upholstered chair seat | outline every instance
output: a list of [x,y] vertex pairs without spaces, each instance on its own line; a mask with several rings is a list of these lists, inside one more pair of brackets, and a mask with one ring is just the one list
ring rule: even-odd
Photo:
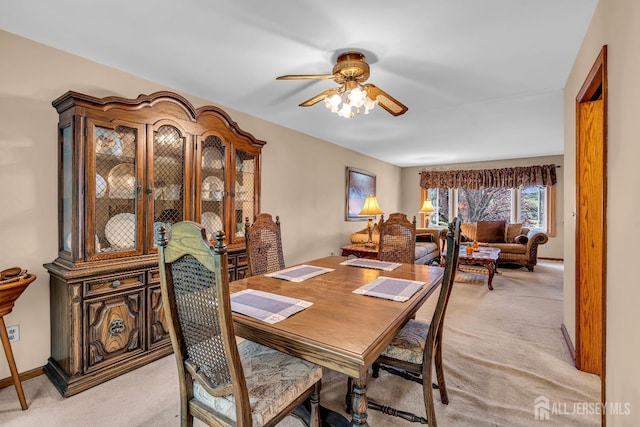
[[[245,340],[237,344],[242,365],[244,370],[252,417],[252,427],[260,427],[266,424],[275,416],[282,412],[287,405],[321,379],[322,375],[322,368],[318,366],[250,341]],[[235,422],[236,418],[235,397],[231,394],[224,396],[211,396],[199,382],[194,381],[194,398],[214,411]]]
[[418,320],[410,319],[407,323],[396,336],[392,342],[388,345],[382,353],[382,355],[390,358],[405,361],[414,364],[422,364],[429,328],[429,323]]

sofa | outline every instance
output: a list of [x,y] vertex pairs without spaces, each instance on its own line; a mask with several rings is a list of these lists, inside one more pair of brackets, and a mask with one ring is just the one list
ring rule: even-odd
[[479,246],[484,246],[500,248],[501,251],[498,260],[498,264],[510,264],[523,266],[532,272],[537,262],[537,255],[538,245],[548,242],[548,235],[541,230],[525,228],[521,223],[508,223],[504,221],[480,221],[476,223],[465,223],[461,224],[462,242],[472,242],[477,241]]
[[[440,261],[440,247],[441,243],[440,236],[441,229],[435,228],[416,228],[415,264],[429,264]],[[352,234],[350,238],[352,244],[363,244],[367,242],[368,238],[368,230],[366,228]],[[374,224],[372,235],[372,242],[379,245],[379,233],[378,224]]]

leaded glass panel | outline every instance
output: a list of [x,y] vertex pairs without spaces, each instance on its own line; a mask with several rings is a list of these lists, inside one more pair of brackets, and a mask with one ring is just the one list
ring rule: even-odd
[[204,141],[202,145],[202,155],[201,164],[202,168],[201,199],[201,224],[205,227],[208,239],[215,240],[215,233],[220,230],[224,231],[224,206],[226,194],[225,191],[225,146],[220,138],[216,136],[209,136]]
[[93,223],[94,236],[86,236],[86,244],[90,253],[97,254],[121,251],[131,251],[139,247],[137,240],[137,202],[140,184],[137,179],[136,168],[137,159],[135,155],[138,141],[136,129],[123,126],[112,128],[94,126],[95,146],[95,182],[88,182],[89,187],[94,185],[93,190],[95,195],[93,211]]
[[170,226],[185,219],[184,204],[184,150],[185,141],[183,136],[174,126],[161,126],[154,134],[153,149],[153,174],[154,200],[153,205],[154,231],[153,246],[157,246],[157,232],[160,226],[165,225],[170,238]]
[[254,197],[255,191],[256,156],[245,152],[241,150],[236,150],[235,169],[236,176],[235,191],[235,237],[244,237],[244,218],[248,218],[252,222],[256,213],[254,210],[255,201]]

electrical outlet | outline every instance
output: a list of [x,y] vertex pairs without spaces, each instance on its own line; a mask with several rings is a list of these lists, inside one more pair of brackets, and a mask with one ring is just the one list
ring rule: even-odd
[[6,328],[10,343],[11,342],[16,342],[20,340],[20,329],[19,325],[12,325],[14,326],[9,326]]

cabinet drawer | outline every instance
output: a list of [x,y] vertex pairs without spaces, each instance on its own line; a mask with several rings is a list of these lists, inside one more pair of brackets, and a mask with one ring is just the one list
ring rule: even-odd
[[100,295],[118,290],[129,289],[144,285],[144,273],[137,273],[137,274],[103,277],[99,279],[84,282],[84,293],[85,297]]
[[149,270],[147,273],[147,284],[153,284],[160,283],[160,278],[159,269],[155,269],[153,270]]

